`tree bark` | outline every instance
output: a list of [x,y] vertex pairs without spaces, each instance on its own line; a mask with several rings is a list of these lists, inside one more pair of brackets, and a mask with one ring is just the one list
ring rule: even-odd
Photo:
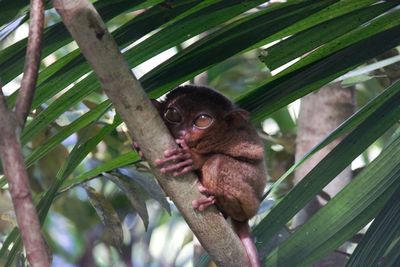
[[[312,93],[302,98],[298,122],[298,131],[296,143],[296,161],[300,160],[305,154],[322,140],[345,120],[354,113],[353,89],[349,88],[341,88],[339,84],[332,84],[324,87],[318,91]],[[294,181],[297,184],[307,173],[341,141],[341,139],[337,139],[317,153],[313,156],[296,170]],[[295,216],[293,220],[293,229],[303,224],[326,203],[325,199],[318,197],[311,201],[308,205]],[[323,191],[328,194],[331,199],[334,196],[351,180],[352,172],[349,166],[325,187]],[[345,258],[342,254],[334,253],[313,266],[344,266]]]
[[174,202],[192,230],[218,266],[248,266],[247,258],[239,239],[214,206],[204,212],[195,212],[192,207],[192,200],[202,197],[197,189],[198,179],[193,173],[176,178],[169,175],[161,174],[159,170],[154,164],[155,159],[162,157],[163,153],[166,149],[177,147],[160,117],[122,56],[103,22],[91,3],[86,0],[69,1],[65,0],[54,0],[53,5],[61,16],[65,25],[78,44],[83,54],[93,69],[106,93],[125,122],[134,140],[138,143],[146,158],[150,163],[159,183],[166,193]]
[[[32,267],[43,267],[50,266],[46,247],[41,232],[39,219],[37,215],[36,208],[33,202],[29,184],[29,178],[24,163],[20,141],[20,129],[16,115],[12,112],[8,110],[0,109],[1,114],[0,119],[0,154],[2,161],[4,172],[8,182],[10,194],[11,195],[18,225],[25,248],[28,261]],[[5,102],[2,103],[5,107]]]
[[44,20],[44,0],[32,0],[31,5],[28,42],[23,76],[21,84],[21,89],[18,95],[15,112],[8,110],[1,86],[0,87],[0,155],[5,175],[7,179],[17,221],[25,249],[28,261],[32,267],[45,267],[50,266],[50,260],[45,242],[42,236],[40,223],[35,206],[33,202],[29,183],[29,179],[25,165],[20,142],[20,134],[30,110],[35,89],[39,66],[41,50],[41,44]]

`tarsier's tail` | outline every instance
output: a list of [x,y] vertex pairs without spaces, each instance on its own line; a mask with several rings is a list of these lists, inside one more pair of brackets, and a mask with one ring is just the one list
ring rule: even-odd
[[241,222],[233,220],[232,219],[232,223],[235,231],[239,237],[246,251],[250,264],[251,267],[258,267],[262,266],[260,265],[259,256],[253,240],[250,234],[250,228],[248,222],[248,221]]

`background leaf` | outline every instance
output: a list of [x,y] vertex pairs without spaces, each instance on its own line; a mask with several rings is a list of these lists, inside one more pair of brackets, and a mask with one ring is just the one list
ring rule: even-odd
[[123,233],[121,223],[118,216],[116,212],[111,205],[104,196],[89,186],[84,186],[85,189],[88,195],[89,202],[90,202],[105,227],[105,235],[109,236],[109,238],[112,242],[112,244],[118,248],[120,248],[123,242]]
[[394,193],[400,184],[400,155],[399,150],[400,146],[400,138],[397,138],[390,146],[383,151],[379,157],[375,160],[358,176],[305,224],[291,237],[286,242],[271,253],[264,263],[273,266],[307,266],[341,244],[353,235],[372,219]]

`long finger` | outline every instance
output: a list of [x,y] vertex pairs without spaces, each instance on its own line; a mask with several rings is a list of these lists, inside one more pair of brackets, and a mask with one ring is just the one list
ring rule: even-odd
[[193,161],[192,159],[188,159],[188,160],[183,161],[176,164],[170,165],[166,167],[161,168],[160,170],[162,173],[173,172],[178,170],[186,166],[192,165]]
[[183,153],[179,154],[164,158],[165,159],[157,159],[155,160],[155,164],[158,166],[160,166],[166,163],[173,161],[179,161],[186,160],[191,158],[191,155],[188,153]]
[[194,167],[193,166],[190,166],[186,167],[180,171],[179,172],[175,172],[174,171],[173,176],[175,176],[175,177],[183,175],[189,172],[194,170]]
[[169,149],[164,151],[164,156],[167,157],[171,156],[172,155],[183,153],[182,149],[180,148],[176,148],[172,149]]

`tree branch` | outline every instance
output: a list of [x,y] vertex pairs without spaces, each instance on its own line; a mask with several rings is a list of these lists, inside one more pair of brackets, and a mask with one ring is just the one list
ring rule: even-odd
[[123,119],[135,141],[140,145],[141,149],[148,160],[160,184],[168,196],[172,199],[192,230],[218,266],[248,266],[247,257],[237,236],[215,208],[210,208],[203,212],[195,212],[192,207],[192,200],[200,198],[201,194],[197,190],[197,178],[193,173],[177,178],[160,173],[158,168],[154,167],[154,161],[162,155],[165,149],[176,147],[175,143],[160,117],[120,53],[116,44],[107,30],[105,25],[91,3],[86,0],[76,0],[72,6],[69,0],[54,0],[53,5],[61,16],[65,25],[75,40],[96,74],[106,93]]
[[28,176],[25,166],[21,148],[20,139],[19,139],[21,130],[20,126],[16,118],[16,114],[6,108],[5,98],[0,87],[0,155],[2,162],[4,173],[7,179],[19,229],[21,234],[30,266],[35,267],[45,267],[50,266],[46,247],[41,232],[39,219],[37,215],[36,208],[33,202],[30,190]]
[[7,179],[17,221],[24,245],[30,266],[35,267],[46,267],[50,266],[49,259],[46,246],[42,237],[40,223],[35,206],[33,202],[30,189],[28,176],[24,162],[20,141],[20,133],[30,109],[35,87],[40,57],[40,47],[44,16],[44,4],[43,0],[33,0],[31,3],[31,8],[28,43],[23,77],[21,87],[17,101],[17,105],[15,113],[7,109],[6,100],[0,84],[0,155],[2,162],[4,173]]
[[22,129],[30,110],[37,81],[41,50],[41,45],[44,22],[44,0],[31,0],[30,14],[29,33],[23,77],[21,83],[21,88],[16,103],[16,115]]

